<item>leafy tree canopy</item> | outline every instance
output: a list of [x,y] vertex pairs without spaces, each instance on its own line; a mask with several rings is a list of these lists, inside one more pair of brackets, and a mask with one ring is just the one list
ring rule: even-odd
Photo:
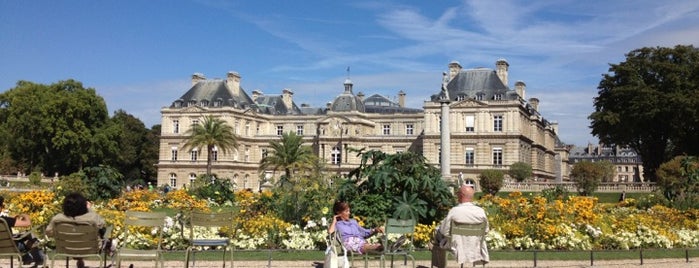
[[234,133],[233,128],[222,119],[210,115],[204,117],[203,121],[198,124],[195,124],[184,134],[188,136],[183,147],[193,150],[203,146],[207,153],[207,168],[206,173],[209,177],[212,173],[213,152],[215,148],[223,153],[226,153],[233,149],[238,147],[238,136]]
[[440,171],[436,168],[428,164],[423,156],[410,152],[388,154],[374,150],[369,151],[360,151],[361,161],[360,166],[348,174],[347,180],[343,181],[339,187],[337,199],[350,202],[354,214],[366,217],[368,225],[382,223],[388,217],[406,218],[411,217],[416,219],[420,222],[430,224],[443,218],[455,202],[452,192],[441,176]]
[[635,49],[626,55],[626,60],[618,64],[610,64],[609,73],[604,75],[598,86],[598,95],[594,100],[595,111],[590,115],[592,134],[598,137],[602,143],[609,144],[627,145],[636,150],[643,159],[644,177],[655,181],[655,171],[660,165],[678,155],[699,155],[699,50],[691,46],[678,45],[673,48],[660,47]]
[[268,151],[268,155],[262,158],[259,168],[260,173],[270,169],[274,171],[283,170],[284,174],[277,184],[281,187],[286,189],[294,184],[293,180],[298,179],[293,177],[295,173],[300,172],[313,173],[318,166],[318,159],[310,146],[303,145],[303,137],[295,134],[294,132],[282,133],[281,139],[269,142],[270,151]]
[[532,168],[530,164],[523,162],[516,162],[509,166],[508,175],[516,180],[516,181],[521,182],[531,177],[532,175]]
[[114,153],[109,151],[117,148],[113,137],[102,131],[108,119],[108,114],[105,102],[92,88],[85,88],[79,81],[67,80],[48,85],[38,84],[25,81],[18,82],[16,87],[0,94],[0,128],[5,130],[2,134],[3,138],[12,141],[5,144],[13,160],[20,166],[30,170],[41,170],[46,174],[57,172],[61,174],[69,174],[79,170],[85,166],[93,166],[102,163],[105,157]]
[[598,189],[597,188],[604,177],[614,173],[613,165],[609,165],[607,161],[594,162],[586,161],[575,163],[570,175],[577,188],[578,193],[583,196],[588,196]]
[[504,181],[504,173],[500,170],[485,170],[480,173],[479,178],[479,183],[484,192],[489,194],[494,195],[503,187]]
[[661,165],[657,171],[658,181],[658,185],[663,194],[668,200],[670,205],[680,209],[693,208],[699,208],[699,161],[697,157],[679,156]]

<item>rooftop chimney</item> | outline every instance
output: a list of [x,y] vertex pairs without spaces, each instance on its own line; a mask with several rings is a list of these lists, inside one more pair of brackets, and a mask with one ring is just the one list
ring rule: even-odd
[[204,75],[200,73],[194,73],[191,78],[192,84],[192,86],[196,85],[197,83],[206,79]]
[[496,72],[498,76],[504,85],[509,87],[508,82],[508,72],[509,64],[506,60],[501,58],[496,61]]
[[253,102],[256,102],[257,98],[262,95],[264,95],[264,94],[261,90],[257,89],[256,89],[252,91],[252,98]]
[[240,85],[241,77],[237,72],[231,71],[227,73],[226,87],[227,86],[233,96],[239,96],[240,94]]
[[282,91],[282,99],[287,109],[291,110],[293,106],[293,100],[292,95],[293,97],[293,92],[291,89],[285,88]]
[[406,93],[404,93],[401,89],[398,94],[398,101],[399,107],[405,107],[405,101]]
[[539,99],[535,98],[530,98],[529,101],[530,104],[535,111],[538,111]]
[[515,89],[516,93],[521,97],[519,98],[525,99],[526,84],[522,81],[517,81],[515,84]]

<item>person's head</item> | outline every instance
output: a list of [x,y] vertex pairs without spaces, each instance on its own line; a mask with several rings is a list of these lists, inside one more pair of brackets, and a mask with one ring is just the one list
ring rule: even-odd
[[75,192],[67,195],[64,200],[62,208],[63,210],[63,214],[69,217],[74,217],[86,214],[88,212],[88,208],[87,199],[80,193]]
[[465,184],[460,187],[458,192],[457,195],[459,202],[459,203],[470,202],[473,200],[475,193],[475,189],[473,185],[469,185]]
[[333,209],[334,215],[338,215],[340,216],[342,220],[348,220],[349,218],[350,212],[350,208],[348,203],[343,201],[338,201],[333,205]]

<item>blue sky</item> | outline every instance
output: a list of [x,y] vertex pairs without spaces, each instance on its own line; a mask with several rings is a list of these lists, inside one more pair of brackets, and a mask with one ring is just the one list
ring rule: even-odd
[[318,107],[324,105],[342,92],[347,66],[351,66],[351,76],[356,93],[360,91],[368,95],[376,93],[394,98],[401,89],[407,94],[407,106],[420,109],[424,101],[440,89],[442,75],[450,61],[458,60],[464,68],[484,67],[493,68],[496,60],[503,57],[510,63],[509,86],[520,80],[527,84],[526,98],[536,97],[541,101],[539,109],[546,119],[559,122],[561,140],[569,144],[584,145],[598,140],[590,134],[588,116],[593,110],[593,101],[601,75],[607,72],[609,63],[623,62],[625,53],[640,47],[687,45],[699,46],[699,1],[646,0],[632,1],[563,0],[541,1],[342,1],[178,1],[162,0],[140,1],[19,1],[0,0],[0,91],[9,90],[19,79],[48,84],[62,80],[75,79],[96,90],[106,100],[110,113],[120,108],[139,118],[149,127],[160,122],[160,108],[169,105],[191,87],[190,76],[198,71],[208,78],[224,78],[228,71],[238,71],[242,77],[241,85],[248,92],[258,88],[266,94],[277,95],[286,87],[294,91],[294,101]]

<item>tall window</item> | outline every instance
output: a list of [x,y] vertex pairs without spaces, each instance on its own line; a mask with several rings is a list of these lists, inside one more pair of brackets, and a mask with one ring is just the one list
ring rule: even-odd
[[493,165],[497,166],[501,166],[502,165],[502,161],[503,153],[502,148],[493,148],[492,154],[493,156]]
[[331,155],[331,163],[334,165],[338,165],[341,163],[342,153],[339,147],[336,146],[332,148]]
[[189,176],[189,183],[191,187],[192,183],[196,180],[196,174],[194,173],[190,173]]
[[192,127],[199,124],[199,120],[197,119],[193,119],[192,122]]
[[211,155],[212,159],[212,161],[218,161],[218,153],[217,148],[215,145],[212,149]]
[[475,157],[474,148],[466,148],[465,153],[465,164],[468,165],[473,165],[475,160],[474,157]]
[[198,150],[195,149],[190,152],[191,157],[191,161],[197,161],[198,157]]
[[263,159],[267,157],[268,155],[268,150],[266,148],[262,148],[264,149],[261,149],[261,158]]
[[475,128],[475,116],[473,115],[466,115],[465,120],[465,131],[468,132],[474,132]]
[[384,124],[383,127],[383,135],[390,135],[391,133],[391,131],[390,124]]
[[173,161],[177,161],[177,158],[178,154],[177,147],[172,147],[171,150],[171,160]]
[[503,129],[502,130],[503,122],[503,116],[501,115],[495,115],[493,118],[493,131],[497,132],[501,132]]
[[276,128],[276,132],[278,136],[281,136],[283,133],[283,126],[281,125],[277,125]]
[[175,173],[170,173],[169,178],[170,183],[169,183],[171,187],[176,188],[177,186],[177,177]]
[[413,135],[414,133],[414,125],[412,124],[406,124],[406,135]]
[[179,120],[174,120],[172,121],[173,127],[173,133],[177,134],[178,132],[179,134]]
[[246,121],[245,126],[245,135],[248,136],[250,135],[250,122],[248,121]]
[[303,136],[304,134],[304,129],[303,125],[297,125],[296,130],[296,134],[300,136]]
[[244,156],[244,160],[245,162],[249,162],[250,158],[250,146],[245,146]]

